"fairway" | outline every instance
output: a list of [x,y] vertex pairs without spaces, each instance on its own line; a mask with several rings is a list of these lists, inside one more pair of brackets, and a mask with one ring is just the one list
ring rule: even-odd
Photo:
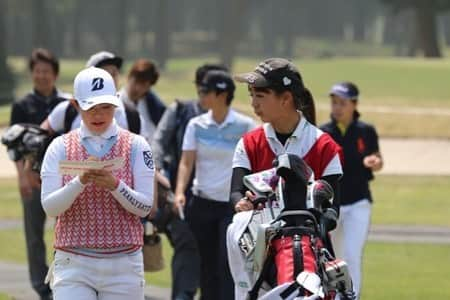
[[[366,248],[366,254],[364,258],[364,294],[362,299],[376,300],[381,299],[432,299],[437,296],[444,300],[450,297],[450,290],[441,288],[445,286],[450,275],[450,245],[434,245],[394,244],[369,242]],[[447,197],[450,192],[450,177],[392,176],[378,176],[372,185],[375,202],[373,210],[373,224],[392,224],[417,225],[422,224],[446,226],[450,226],[448,215],[450,206]],[[25,264],[26,259],[24,237],[22,228],[14,229],[0,229],[0,242],[9,246],[0,248],[0,260]],[[21,207],[15,179],[1,179],[0,184],[0,194],[2,194],[2,209],[0,213],[0,219],[16,219],[21,224]],[[166,266],[162,271],[154,273],[146,273],[146,280],[148,284],[166,287],[170,287],[170,259],[173,251],[165,237],[162,242]],[[52,230],[47,230],[46,237],[48,251],[47,255],[49,262],[53,255],[52,244],[53,234]]]
[[[368,242],[364,258],[364,288],[362,299],[368,300],[391,299],[401,300],[422,299],[448,299],[450,295],[450,290],[446,288],[450,274],[450,245],[410,244],[397,244]],[[8,243],[8,247],[0,247],[0,260],[25,264],[24,242],[21,230],[0,230],[0,242]],[[170,260],[173,252],[167,240],[163,238],[163,252],[165,260],[165,267],[162,271],[153,273],[146,273],[146,280],[147,284],[170,288]],[[52,257],[51,241],[53,236],[48,230],[46,237],[48,248],[47,256],[50,261]]]
[[450,299],[449,279],[450,277],[450,245],[444,245],[412,244],[401,244],[375,243],[369,242],[367,245],[364,258],[363,273],[363,293],[361,299],[368,300],[393,299],[398,300],[441,299]]
[[415,225],[423,224],[450,227],[450,204],[449,200],[450,190],[450,177],[440,176],[380,176],[376,177],[372,184],[372,195],[374,199],[372,223],[377,224],[392,224]]
[[[397,106],[442,107],[450,108],[450,86],[447,82],[450,71],[450,59],[443,60],[404,59],[394,58],[338,58],[334,59],[295,60],[305,78],[305,84],[310,88],[318,102],[326,102],[329,89],[334,82],[345,80],[351,80],[357,83],[361,91],[361,104]],[[170,60],[166,70],[162,72],[160,79],[155,88],[168,103],[177,98],[185,99],[196,96],[193,82],[195,70],[198,66],[206,62],[215,62],[216,58],[210,57],[202,59],[176,59]],[[76,73],[84,67],[84,60],[65,60],[61,61],[61,73],[59,77],[59,87],[68,92],[72,92],[72,82]],[[22,95],[28,91],[31,86],[24,58],[10,58],[9,62],[17,76],[18,87],[16,92],[17,96]],[[258,59],[237,59],[232,73],[237,73],[252,70],[259,61]],[[245,102],[249,95],[244,85],[238,85],[236,99],[240,102]],[[131,62],[128,60],[121,75],[123,84]]]
[[[358,84],[361,91],[360,110],[363,115],[363,119],[376,125],[380,136],[389,137],[423,137],[450,138],[450,86],[446,83],[448,74],[450,74],[450,59],[437,61],[416,59],[366,58],[338,58],[334,59],[295,60],[305,77],[304,81],[311,90],[317,103],[318,124],[327,121],[329,117],[328,92],[333,83],[344,80],[352,80]],[[193,84],[195,69],[203,63],[217,61],[212,56],[202,59],[170,59],[166,70],[162,72],[160,79],[154,89],[168,105],[176,99],[196,99],[196,92]],[[71,93],[73,77],[84,65],[85,61],[64,59],[61,63],[61,72],[57,86],[64,91]],[[29,78],[25,58],[9,58],[9,62],[16,75],[18,85],[16,91],[17,97],[24,95],[31,89],[31,83]],[[238,83],[233,106],[254,118],[246,85]],[[240,58],[236,61],[233,73],[237,73],[252,70],[259,61]],[[0,107],[0,127],[9,123],[10,105]],[[412,109],[419,112],[422,107],[429,111],[416,114],[404,113],[403,108]],[[127,62],[122,73],[122,84],[126,83],[126,75],[131,62]],[[429,110],[440,108],[438,115],[430,114]],[[389,113],[377,111],[377,107],[390,111]]]
[[[415,225],[421,224],[441,226],[450,226],[450,219],[448,218],[450,211],[450,203],[447,196],[450,195],[450,177],[446,176],[395,176],[379,175],[372,183],[372,193],[375,200],[373,208],[373,213],[372,222],[375,224],[392,224]],[[14,179],[2,179],[0,182],[0,193],[2,196],[2,210],[0,210],[0,219],[20,219],[22,215],[22,209],[19,197],[16,180]]]

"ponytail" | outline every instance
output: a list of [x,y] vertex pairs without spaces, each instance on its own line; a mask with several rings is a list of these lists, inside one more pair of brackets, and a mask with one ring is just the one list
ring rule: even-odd
[[300,93],[295,95],[295,100],[296,108],[302,112],[307,121],[314,125],[316,125],[316,113],[314,100],[312,95],[310,91],[305,87]]
[[267,88],[255,88],[255,90],[263,92],[267,92],[270,90],[272,90],[278,95],[286,91],[288,91],[292,94],[293,100],[295,107],[295,109],[301,111],[303,115],[310,124],[316,125],[316,114],[315,105],[313,97],[311,93],[308,88],[302,86],[301,88],[291,89],[286,89],[286,87],[278,86]]

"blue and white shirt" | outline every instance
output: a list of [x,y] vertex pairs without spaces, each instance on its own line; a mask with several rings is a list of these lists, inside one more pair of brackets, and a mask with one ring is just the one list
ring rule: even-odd
[[196,151],[196,172],[193,184],[193,194],[201,197],[223,202],[228,202],[231,182],[233,156],[236,145],[244,133],[253,129],[256,125],[253,119],[235,111],[230,109],[225,119],[221,124],[217,124],[212,117],[212,111],[205,113],[190,120],[187,126],[184,137],[182,151]]

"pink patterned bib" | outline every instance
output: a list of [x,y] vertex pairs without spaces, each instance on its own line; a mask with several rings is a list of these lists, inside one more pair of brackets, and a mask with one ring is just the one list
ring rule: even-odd
[[[139,217],[125,210],[109,191],[89,183],[67,211],[58,217],[55,229],[55,248],[87,248],[108,249],[126,246],[143,246],[143,227]],[[132,169],[130,159],[133,134],[125,130],[119,129],[117,140],[108,153],[100,159],[105,160],[122,156],[125,160],[124,167],[119,170],[113,172],[115,176],[133,188]],[[89,156],[86,150],[81,144],[79,130],[74,130],[63,136],[66,152],[67,160],[87,160]],[[63,186],[72,180],[74,176],[63,176]]]

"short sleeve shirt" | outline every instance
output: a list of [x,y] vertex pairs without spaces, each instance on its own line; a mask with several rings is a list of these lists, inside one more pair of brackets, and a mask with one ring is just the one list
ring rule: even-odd
[[255,127],[255,122],[249,117],[230,109],[228,114],[222,124],[218,124],[213,120],[211,111],[191,119],[188,124],[185,133],[182,147],[183,151],[196,151],[196,162],[195,166],[196,170],[193,186],[193,193],[198,196],[222,202],[228,202],[231,179],[233,154],[237,143],[242,135]]

